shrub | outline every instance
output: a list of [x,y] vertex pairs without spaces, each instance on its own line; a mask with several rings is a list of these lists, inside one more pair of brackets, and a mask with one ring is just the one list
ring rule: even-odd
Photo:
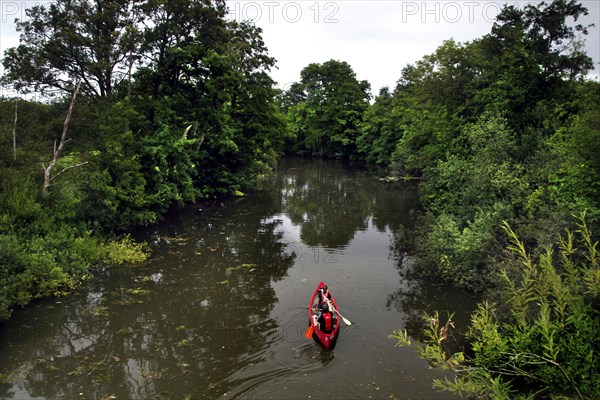
[[600,329],[600,267],[598,263],[598,242],[594,242],[583,213],[580,217],[576,234],[566,229],[564,236],[559,237],[555,248],[548,248],[537,260],[531,257],[515,232],[505,222],[504,229],[512,243],[508,248],[513,256],[499,275],[503,283],[500,295],[502,302],[497,305],[487,302],[480,303],[472,316],[468,334],[471,357],[462,352],[452,354],[444,349],[445,334],[453,325],[451,320],[442,326],[437,316],[427,317],[430,322],[428,339],[425,344],[413,344],[405,331],[395,331],[392,337],[398,340],[398,344],[412,346],[433,365],[457,372],[455,379],[437,380],[434,386],[459,394],[466,393],[487,398],[502,399],[545,397],[592,397],[600,392],[600,340],[597,333]]

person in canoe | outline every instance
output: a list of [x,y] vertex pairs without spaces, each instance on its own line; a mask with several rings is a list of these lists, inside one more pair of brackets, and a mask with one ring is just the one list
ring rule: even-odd
[[[319,291],[318,296],[318,300],[317,306],[318,308],[322,308],[323,304],[327,304],[331,298],[331,295],[328,290],[328,286],[324,285]],[[328,301],[327,302],[323,299],[327,299]]]
[[328,301],[325,301],[322,306],[322,310],[319,316],[315,320],[315,325],[319,324],[318,325],[320,330],[324,333],[328,334],[332,332],[334,328],[334,317],[332,313],[329,308]]

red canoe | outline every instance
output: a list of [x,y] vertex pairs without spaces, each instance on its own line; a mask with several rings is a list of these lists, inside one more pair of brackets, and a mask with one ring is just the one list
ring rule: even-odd
[[[319,325],[314,326],[314,329],[312,337],[318,342],[322,344],[325,348],[329,349],[334,347],[338,337],[340,324],[339,317],[335,311],[331,310],[333,317],[333,329],[331,333],[325,333],[319,329]],[[325,285],[321,281],[311,298],[308,308],[309,326],[313,325],[313,315],[316,315],[318,311],[313,306],[320,290]],[[333,296],[330,299],[336,310],[338,306]]]

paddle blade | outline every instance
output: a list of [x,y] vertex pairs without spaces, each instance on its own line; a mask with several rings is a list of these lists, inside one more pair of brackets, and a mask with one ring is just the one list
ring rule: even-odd
[[347,318],[343,317],[342,318],[343,320],[346,325],[351,325],[351,320],[350,322]]
[[305,333],[306,340],[307,339],[311,339],[314,331],[314,327],[312,324],[307,330]]

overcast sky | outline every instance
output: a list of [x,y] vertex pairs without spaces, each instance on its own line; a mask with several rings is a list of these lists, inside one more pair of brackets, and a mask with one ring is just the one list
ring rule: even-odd
[[[452,38],[459,42],[470,41],[490,32],[494,20],[505,1],[461,1],[347,0],[325,1],[301,0],[297,1],[277,1],[229,0],[230,17],[238,19],[250,19],[263,29],[263,37],[271,55],[278,60],[278,69],[273,71],[273,76],[280,86],[285,88],[291,82],[299,81],[301,69],[312,62],[321,63],[331,59],[349,62],[359,79],[369,81],[375,96],[383,86],[394,87],[404,66],[432,53],[444,40]],[[592,73],[597,77],[600,58],[600,3],[596,0],[583,2],[590,12],[582,23],[595,23],[596,27],[590,29],[586,46],[588,53],[594,60],[596,70]],[[523,7],[527,1],[511,1],[507,3]]]
[[[382,86],[394,87],[403,67],[420,59],[425,55],[430,54],[446,39],[452,38],[460,42],[470,41],[489,32],[495,17],[505,2],[480,0],[466,1],[345,0],[325,1],[303,0],[292,1],[268,0],[227,0],[230,11],[229,17],[239,20],[252,20],[263,29],[263,37],[271,55],[277,59],[277,68],[273,72],[273,77],[282,88],[298,80],[301,69],[313,62],[321,63],[331,59],[349,62],[359,79],[370,81],[374,96]],[[5,50],[18,44],[18,37],[14,27],[14,18],[25,18],[24,9],[33,5],[48,3],[48,1],[0,0],[0,49],[3,55]],[[587,52],[594,59],[596,71],[591,72],[597,80],[600,57],[600,2],[596,0],[584,0],[583,4],[589,9],[590,15],[580,22],[596,24],[587,37]],[[520,7],[526,5],[526,1],[509,1]]]

